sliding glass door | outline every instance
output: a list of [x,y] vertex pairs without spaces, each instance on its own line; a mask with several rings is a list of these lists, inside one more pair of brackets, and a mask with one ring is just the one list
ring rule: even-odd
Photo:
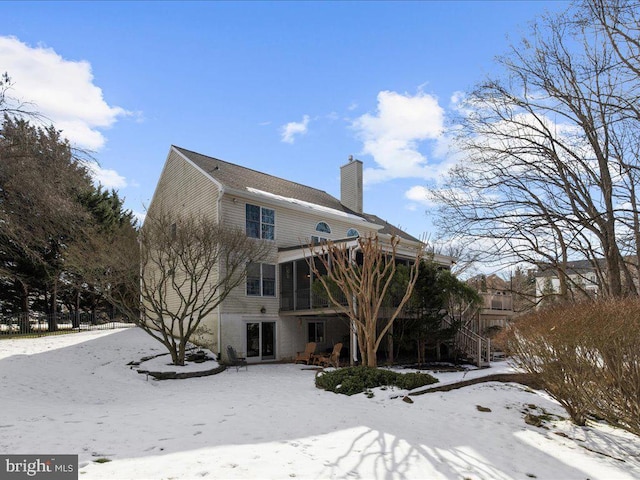
[[276,329],[276,322],[252,322],[246,324],[246,350],[248,359],[261,360],[270,360],[275,359]]

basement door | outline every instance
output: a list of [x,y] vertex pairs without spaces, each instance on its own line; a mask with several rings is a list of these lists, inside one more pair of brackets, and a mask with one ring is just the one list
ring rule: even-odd
[[246,324],[246,345],[247,359],[256,361],[267,360],[271,360],[275,359],[275,338],[276,322],[252,322]]

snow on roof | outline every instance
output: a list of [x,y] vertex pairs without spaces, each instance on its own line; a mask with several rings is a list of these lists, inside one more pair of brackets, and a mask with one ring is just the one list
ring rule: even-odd
[[352,214],[327,207],[304,201],[299,199],[277,195],[272,193],[250,187],[245,188],[251,193],[267,197],[276,200],[290,203],[301,207],[336,216],[339,216],[349,220],[357,222],[368,223],[365,218]]

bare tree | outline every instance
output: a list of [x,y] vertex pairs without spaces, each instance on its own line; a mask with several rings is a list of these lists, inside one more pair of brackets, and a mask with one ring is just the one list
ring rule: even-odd
[[[466,99],[457,143],[466,161],[452,170],[443,188],[431,190],[434,199],[440,203],[440,227],[472,243],[489,258],[515,264],[521,262],[554,267],[560,280],[560,297],[582,288],[568,268],[571,260],[588,258],[597,276],[603,295],[616,297],[638,293],[633,278],[638,276],[627,256],[640,254],[638,209],[636,188],[640,166],[638,129],[640,96],[640,77],[629,75],[629,69],[619,58],[609,39],[595,23],[578,20],[569,13],[555,17],[545,17],[535,24],[529,37],[498,60],[505,73],[504,78],[487,80],[479,85]],[[615,31],[632,32],[638,27],[618,24]]]
[[[319,279],[330,301],[337,309],[344,310],[357,336],[363,364],[372,368],[377,366],[377,351],[383,339],[410,298],[417,279],[419,266],[422,255],[422,248],[418,247],[412,260],[406,290],[397,304],[386,310],[387,295],[394,280],[397,264],[397,249],[400,239],[394,235],[386,245],[377,236],[358,237],[356,247],[349,247],[346,242],[336,243],[329,241],[316,248],[310,246],[308,262],[315,276]],[[382,314],[385,309],[388,313],[383,319]],[[345,300],[347,305],[343,307]]]
[[[246,267],[249,262],[259,262],[265,257],[268,247],[266,243],[247,237],[244,231],[227,227],[203,216],[191,216],[173,217],[165,212],[154,215],[148,215],[138,235],[139,251],[139,267],[126,256],[137,256],[137,251],[122,252],[112,264],[107,278],[112,281],[103,287],[107,294],[120,308],[128,312],[143,330],[167,348],[175,365],[184,365],[186,346],[206,316],[213,312],[246,277]],[[139,284],[139,303],[132,296],[132,288],[111,290],[111,285],[122,284]],[[135,317],[138,305],[140,309],[140,318]]]
[[14,84],[7,71],[0,75],[0,114],[20,118],[27,118],[44,120],[45,119],[43,115],[34,110],[34,106],[32,103],[23,101],[10,95],[12,89]]
[[[583,21],[595,23],[606,35],[608,41],[613,48],[617,57],[629,71],[632,76],[640,77],[640,3],[636,0],[584,0],[582,9]],[[640,108],[638,105],[628,107]]]

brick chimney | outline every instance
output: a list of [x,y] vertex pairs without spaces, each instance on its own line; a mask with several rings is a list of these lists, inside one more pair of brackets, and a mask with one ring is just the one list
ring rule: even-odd
[[340,200],[343,205],[352,210],[358,213],[363,213],[363,163],[359,160],[354,160],[353,156],[349,156],[349,162],[340,167],[341,179],[341,195]]

